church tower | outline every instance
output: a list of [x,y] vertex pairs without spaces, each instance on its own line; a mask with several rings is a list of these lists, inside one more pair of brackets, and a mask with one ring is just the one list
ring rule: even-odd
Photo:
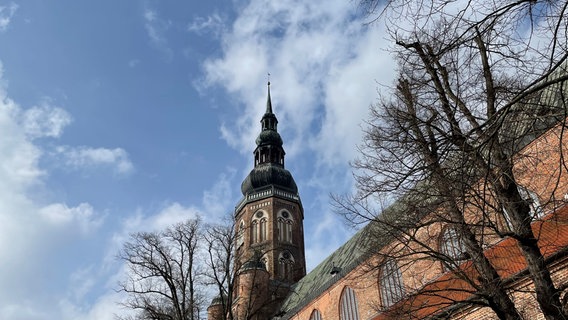
[[278,120],[273,112],[269,81],[266,110],[261,120],[261,131],[256,141],[257,146],[254,152],[254,167],[242,183],[241,188],[243,198],[235,208],[236,242],[235,266],[238,270],[235,300],[240,318],[245,314],[257,313],[265,315],[256,317],[264,320],[276,307],[278,300],[286,295],[290,287],[306,274],[303,227],[303,209],[296,184],[290,172],[285,169],[283,142],[277,130]]

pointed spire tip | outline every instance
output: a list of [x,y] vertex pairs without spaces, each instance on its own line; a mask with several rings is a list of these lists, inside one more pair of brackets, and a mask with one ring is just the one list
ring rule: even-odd
[[270,81],[268,81],[268,94],[267,99],[266,114],[271,114],[273,113],[272,108],[271,98],[270,93]]

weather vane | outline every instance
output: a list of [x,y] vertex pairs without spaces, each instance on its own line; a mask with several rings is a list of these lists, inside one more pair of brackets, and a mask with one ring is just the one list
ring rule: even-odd
[[268,86],[269,84],[270,86],[270,73],[267,73]]

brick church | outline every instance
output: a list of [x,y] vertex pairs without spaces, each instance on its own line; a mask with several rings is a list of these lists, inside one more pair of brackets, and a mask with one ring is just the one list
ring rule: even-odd
[[[395,238],[369,224],[306,275],[303,222],[304,214],[297,186],[291,173],[285,169],[283,142],[277,130],[278,120],[273,112],[269,82],[266,111],[261,120],[261,129],[254,152],[254,167],[241,185],[243,197],[235,208],[235,278],[232,302],[234,319],[264,320],[269,319],[329,320],[386,319],[498,319],[489,307],[468,302],[474,294],[465,281],[439,262],[412,261],[401,266],[402,261],[381,258],[379,252],[397,245]],[[527,141],[517,152],[520,156],[515,168],[535,218],[532,226],[556,287],[568,289],[568,180],[564,171],[558,168],[565,160],[562,155],[568,151],[564,121],[556,116],[543,122],[527,137]],[[507,237],[488,236],[484,253],[504,280],[514,302],[525,319],[544,319],[534,296],[534,289],[528,274],[526,264],[516,242]],[[460,245],[449,227],[437,226],[430,241],[447,255],[460,257]],[[550,92],[542,94],[540,103],[566,106],[566,87],[559,86],[548,90],[561,91],[565,94]],[[221,319],[223,311],[219,298],[215,298],[208,309],[208,320]],[[397,201],[383,213],[401,217],[410,214],[408,207]],[[460,262],[460,271],[472,266],[465,256]],[[437,295],[420,294],[436,285]],[[495,223],[507,226],[506,217],[498,217]],[[411,304],[425,306],[411,311]],[[410,310],[404,314],[396,314],[395,310]],[[565,305],[568,297],[564,291],[562,297]],[[544,183],[552,180],[557,183],[551,184]]]

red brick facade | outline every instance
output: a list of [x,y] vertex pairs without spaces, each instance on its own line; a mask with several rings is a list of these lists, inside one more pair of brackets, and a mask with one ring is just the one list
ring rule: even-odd
[[[341,319],[341,297],[346,287],[353,288],[357,303],[358,319],[423,319],[445,310],[451,310],[451,319],[498,319],[489,307],[476,307],[466,304],[457,308],[455,302],[468,300],[474,290],[464,281],[444,270],[440,262],[432,260],[398,261],[404,267],[400,269],[404,290],[413,293],[412,299],[404,299],[387,308],[382,307],[380,282],[381,274],[376,267],[382,264],[381,258],[375,256],[367,259],[345,275],[322,293],[285,318],[308,320],[314,310],[318,310],[322,319]],[[568,154],[565,142],[568,141],[563,131],[565,126],[557,126],[541,136],[523,149],[516,157],[515,173],[520,183],[536,193],[542,205],[543,216],[532,224],[540,248],[548,262],[551,273],[557,287],[568,286],[568,199],[564,198],[568,191],[568,183],[565,158]],[[503,279],[508,281],[507,286],[514,302],[521,314],[527,319],[544,319],[535,300],[534,291],[526,271],[526,263],[515,240],[508,238],[502,239],[495,235],[488,235],[490,239],[485,254]],[[423,240],[436,239],[444,227],[438,224],[425,227],[418,231],[424,234]],[[470,261],[464,261],[460,268],[473,277],[476,277]],[[475,219],[480,216],[472,209],[468,219]],[[383,250],[390,250],[398,245],[394,242],[387,245]],[[436,295],[430,293],[421,295],[420,292],[431,292],[435,286]]]

